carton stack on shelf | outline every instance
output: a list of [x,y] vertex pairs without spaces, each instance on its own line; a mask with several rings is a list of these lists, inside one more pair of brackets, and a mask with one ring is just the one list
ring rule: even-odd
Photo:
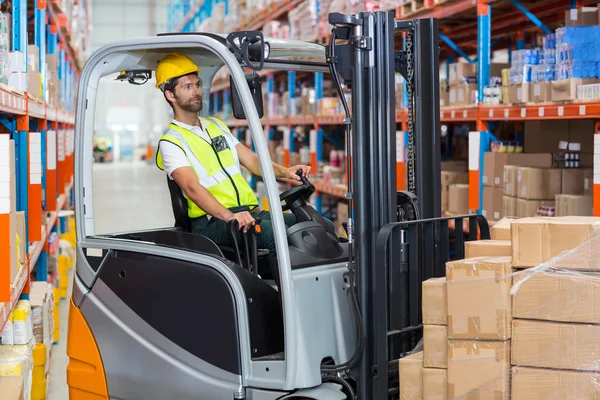
[[488,220],[497,221],[506,216],[535,216],[539,206],[545,204],[554,205],[555,194],[560,193],[561,169],[552,169],[553,163],[553,157],[551,153],[510,153],[486,152],[484,156],[483,193],[483,202],[482,213]]
[[448,102],[449,106],[464,106],[476,104],[477,100],[477,63],[456,63],[449,66],[449,70],[448,83],[449,87]]
[[441,194],[442,212],[446,214],[451,213],[451,214],[462,215],[468,214],[468,178],[467,167],[466,162],[456,161],[454,162],[443,162],[441,174]]

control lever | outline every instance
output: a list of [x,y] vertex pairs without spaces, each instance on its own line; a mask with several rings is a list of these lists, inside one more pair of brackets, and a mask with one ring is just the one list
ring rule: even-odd
[[[236,257],[237,263],[244,268],[258,276],[258,259],[257,236],[260,232],[260,226],[261,218],[255,218],[255,224],[246,232],[240,231],[238,221],[234,219],[227,223],[227,227],[232,240]],[[242,244],[243,246],[243,254],[244,258],[242,261]]]

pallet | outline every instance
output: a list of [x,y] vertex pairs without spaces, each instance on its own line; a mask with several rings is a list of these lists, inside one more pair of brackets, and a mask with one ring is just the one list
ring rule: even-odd
[[401,10],[401,16],[404,18],[408,17],[421,11],[426,8],[425,4],[425,0],[410,0],[405,2],[400,6]]

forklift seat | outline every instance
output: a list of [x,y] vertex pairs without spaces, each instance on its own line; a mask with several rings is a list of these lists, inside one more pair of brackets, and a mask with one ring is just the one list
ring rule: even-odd
[[[191,220],[188,214],[188,209],[187,200],[184,196],[182,191],[178,184],[167,176],[167,180],[170,194],[175,223],[174,227],[178,230],[192,234],[192,225]],[[240,248],[244,241],[238,237],[233,237],[232,233],[232,242],[238,243],[238,246],[217,245],[227,259],[240,264],[244,264],[245,252]],[[271,275],[268,258],[269,250],[265,249],[257,249],[257,271],[253,271],[258,274],[267,276]],[[251,269],[250,265],[240,265],[247,269]],[[251,260],[246,260],[247,264]]]

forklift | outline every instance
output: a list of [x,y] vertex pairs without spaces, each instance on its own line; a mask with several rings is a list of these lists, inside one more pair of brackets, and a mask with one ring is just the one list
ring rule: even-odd
[[[327,45],[299,41],[265,38],[259,30],[219,35],[208,33],[170,33],[111,44],[96,51],[85,64],[80,78],[75,131],[75,204],[77,240],[77,261],[69,320],[67,380],[71,399],[158,400],[392,399],[398,397],[398,359],[413,351],[419,342],[421,281],[443,274],[449,251],[449,220],[456,221],[458,254],[463,244],[463,219],[469,219],[470,239],[490,237],[485,219],[478,215],[441,218],[438,23],[436,19],[395,20],[391,12],[364,12],[353,15],[330,13],[331,35]],[[263,272],[268,250],[256,248],[256,230],[243,233],[230,224],[233,246],[219,246],[207,237],[191,233],[186,203],[176,183],[168,182],[175,221],[174,227],[112,234],[95,234],[92,167],[94,117],[99,79],[119,72],[118,79],[138,86],[150,80],[158,61],[173,50],[187,54],[201,69],[204,108],[201,114],[206,116],[212,79],[223,66],[229,68],[234,118],[246,119],[259,160],[272,216],[277,253],[276,277],[265,279]],[[331,74],[344,107],[349,171],[347,238],[338,238],[307,201],[316,188],[307,180],[279,194],[261,121],[263,110],[260,72],[264,70],[324,72]],[[394,72],[405,76],[408,94],[408,191],[396,191],[396,118]],[[289,210],[297,217],[299,223],[286,230],[282,213]],[[342,85],[351,90],[352,111],[346,102]],[[395,50],[403,39],[405,50]]]

